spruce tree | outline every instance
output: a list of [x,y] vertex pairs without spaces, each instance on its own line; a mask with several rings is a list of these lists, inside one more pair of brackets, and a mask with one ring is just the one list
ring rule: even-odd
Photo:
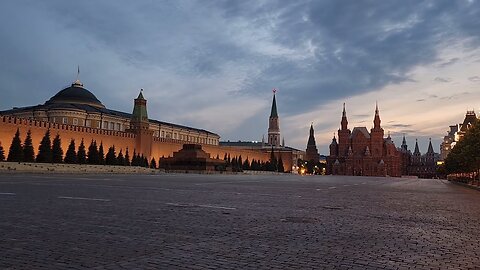
[[130,158],[128,148],[126,148],[125,161],[125,166],[130,166]]
[[113,146],[111,147],[110,147],[105,158],[105,161],[106,165],[116,165],[117,163],[117,159],[115,151],[115,147]]
[[147,157],[144,157],[143,160],[143,166],[147,168],[149,168],[149,163]]
[[157,164],[155,159],[153,156],[150,163],[150,168],[155,169],[157,168]]
[[2,146],[0,142],[0,162],[6,161],[5,160],[5,155],[3,146]]
[[20,133],[18,127],[17,130],[15,134],[10,147],[8,156],[7,161],[12,162],[21,162],[23,159],[23,148],[21,144]]
[[39,150],[36,158],[36,162],[45,163],[51,163],[52,161],[52,147],[50,135],[50,130],[48,129],[45,134],[41,141],[39,146]]
[[277,164],[278,172],[284,173],[285,171],[283,164],[283,159],[282,161],[281,155],[278,160],[278,166]]
[[77,156],[75,148],[75,143],[74,139],[72,139],[67,150],[65,157],[64,162],[70,164],[76,164],[77,162]]
[[247,158],[243,163],[242,168],[244,170],[250,170],[250,163],[248,157]]
[[31,136],[31,132],[32,131],[28,130],[23,146],[23,161],[26,162],[34,162],[35,160],[34,149]]
[[122,152],[122,149],[121,149],[117,157],[117,165],[124,166],[125,166],[125,159]]
[[97,146],[96,141],[95,141],[92,139],[91,143],[88,149],[87,156],[87,160],[88,164],[100,164],[99,152]]
[[55,163],[62,163],[63,159],[63,150],[61,146],[61,141],[60,136],[61,135],[57,134],[53,141],[52,146],[52,162]]
[[131,166],[138,166],[138,160],[135,148],[133,154],[131,164]]
[[77,160],[78,164],[86,164],[86,151],[83,139],[82,139],[77,152]]
[[101,142],[98,150],[98,160],[100,165],[105,165],[105,157],[103,145],[103,142]]

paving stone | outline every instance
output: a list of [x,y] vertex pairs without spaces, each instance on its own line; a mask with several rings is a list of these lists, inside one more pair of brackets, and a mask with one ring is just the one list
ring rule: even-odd
[[16,194],[0,196],[0,229],[2,236],[0,243],[0,269],[342,269],[474,269],[480,265],[480,192],[438,180],[328,176],[306,177],[291,175],[168,175],[35,175],[8,174],[0,176],[0,194]]

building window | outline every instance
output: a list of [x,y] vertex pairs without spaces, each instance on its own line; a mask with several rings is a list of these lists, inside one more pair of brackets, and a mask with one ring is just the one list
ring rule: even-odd
[[78,125],[78,120],[79,119],[75,118],[73,120],[73,125]]
[[91,127],[91,120],[85,120],[85,126],[90,127]]
[[65,124],[69,123],[68,122],[68,119],[65,117],[62,118],[62,123]]
[[52,122],[55,123],[56,123],[56,117],[53,117]]
[[103,129],[108,129],[108,123],[109,122],[105,121],[103,123]]
[[119,123],[116,124],[116,129],[117,131],[121,131],[121,124]]
[[165,137],[165,132],[163,131],[161,131],[161,136],[162,138]]
[[97,128],[100,129],[101,127],[101,123],[99,120],[97,123]]
[[114,130],[115,126],[115,123],[111,122],[110,123],[110,130]]

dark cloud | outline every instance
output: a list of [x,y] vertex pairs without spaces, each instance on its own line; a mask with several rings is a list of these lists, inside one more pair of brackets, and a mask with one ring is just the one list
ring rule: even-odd
[[437,82],[446,83],[451,82],[451,79],[449,78],[437,77],[433,80]]
[[452,65],[456,63],[461,59],[458,58],[451,58],[451,59],[445,62],[440,63],[440,64],[437,66],[442,68],[445,67]]
[[480,82],[480,77],[478,76],[471,76],[473,77],[469,77],[468,80],[472,82]]
[[[0,11],[0,58],[4,64],[0,66],[0,88],[3,97],[0,109],[42,103],[75,78],[76,65],[81,64],[83,82],[109,107],[127,111],[131,110],[131,100],[140,88],[144,88],[157,105],[151,115],[170,118],[173,122],[185,109],[194,110],[211,107],[212,98],[222,93],[232,99],[242,95],[257,99],[266,99],[273,87],[279,88],[278,104],[284,116],[305,112],[336,99],[347,99],[358,94],[374,91],[386,85],[410,81],[409,72],[417,65],[434,63],[443,68],[460,61],[453,57],[445,61],[439,53],[439,46],[452,40],[469,40],[468,46],[477,47],[480,40],[480,4],[476,1],[419,1],[415,0],[395,1],[353,1],[347,0],[313,1],[238,1],[234,0],[216,1],[76,1],[74,6],[71,2],[62,0],[40,1],[22,1],[5,1]],[[226,136],[246,134],[241,130],[252,124],[243,123]],[[479,82],[478,76],[473,76],[470,81]],[[436,77],[437,81],[444,81],[448,78]],[[245,121],[259,121],[255,117]]]

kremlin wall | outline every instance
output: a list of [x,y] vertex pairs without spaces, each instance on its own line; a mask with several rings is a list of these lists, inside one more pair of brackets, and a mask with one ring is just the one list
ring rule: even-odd
[[66,153],[70,140],[74,139],[77,147],[82,140],[87,148],[92,140],[103,143],[104,150],[114,145],[117,152],[129,150],[130,155],[135,151],[149,159],[154,158],[158,160],[162,157],[172,157],[173,153],[180,150],[184,144],[198,143],[213,159],[218,156],[221,160],[226,155],[246,159],[266,162],[270,160],[272,151],[277,159],[281,156],[285,170],[290,171],[298,158],[303,158],[303,151],[280,145],[280,131],[275,96],[273,97],[272,112],[269,122],[269,144],[253,145],[220,144],[219,135],[208,131],[149,119],[147,115],[147,102],[141,91],[134,103],[134,108],[132,114],[107,109],[91,92],[84,88],[82,83],[78,80],[69,87],[62,90],[42,105],[12,109],[0,112],[0,143],[7,154],[13,138],[18,128],[22,143],[29,129],[36,154],[41,140],[46,132],[50,130],[51,136],[61,135],[63,153]]

